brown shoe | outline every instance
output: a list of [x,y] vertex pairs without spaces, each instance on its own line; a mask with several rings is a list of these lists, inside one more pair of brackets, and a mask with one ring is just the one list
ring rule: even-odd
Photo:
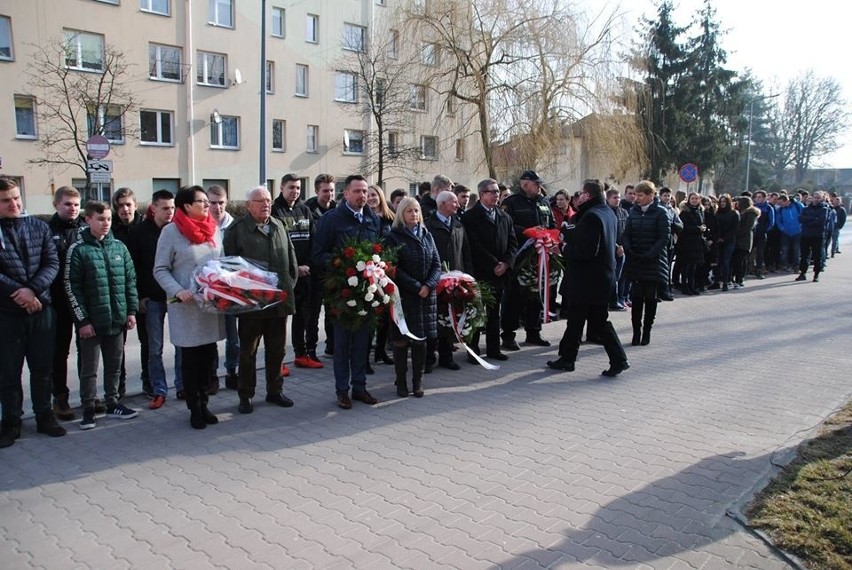
[[357,400],[369,405],[374,405],[378,403],[378,400],[371,395],[366,391],[362,392],[356,393],[353,392],[352,397],[353,400]]
[[218,376],[215,376],[210,378],[207,391],[208,395],[216,395],[220,388],[220,382]]
[[351,409],[352,405],[352,402],[347,392],[339,392],[337,398],[337,404],[340,408],[345,409]]

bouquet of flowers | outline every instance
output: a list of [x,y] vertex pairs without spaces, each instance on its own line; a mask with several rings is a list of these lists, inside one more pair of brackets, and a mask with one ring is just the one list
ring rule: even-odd
[[445,271],[440,277],[436,290],[438,305],[438,324],[451,330],[457,339],[468,352],[483,366],[489,369],[498,369],[499,366],[489,364],[477,356],[467,345],[475,332],[485,326],[486,318],[485,306],[494,303],[493,295],[487,285],[478,283],[472,276],[460,271]]
[[527,239],[518,252],[516,264],[516,275],[524,293],[540,296],[544,308],[545,322],[548,322],[549,304],[549,290],[552,283],[558,282],[564,266],[560,253],[560,243],[561,237],[559,229],[546,229],[539,227],[534,227],[524,230],[523,234]]
[[193,281],[196,287],[195,296],[202,310],[209,312],[236,314],[262,310],[286,300],[287,292],[277,288],[278,276],[274,272],[266,271],[257,264],[239,256],[230,256],[209,261],[195,271]]

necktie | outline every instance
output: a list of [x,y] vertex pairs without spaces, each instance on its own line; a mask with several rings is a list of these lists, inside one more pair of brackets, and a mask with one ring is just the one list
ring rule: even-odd
[[356,218],[359,224],[363,222],[363,214],[360,212],[356,212],[355,215]]
[[488,212],[488,216],[491,222],[494,222],[495,220],[496,214],[494,209],[489,209]]

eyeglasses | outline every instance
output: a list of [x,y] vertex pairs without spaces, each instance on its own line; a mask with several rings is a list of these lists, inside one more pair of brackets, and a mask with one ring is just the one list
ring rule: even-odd
[[197,199],[199,200],[194,200],[193,203],[198,203],[204,205],[210,205],[210,202],[206,199]]
[[225,204],[226,203],[223,199],[223,201],[210,201],[209,204],[212,205],[218,205],[220,206]]
[[271,204],[273,200],[269,199],[252,199],[251,202],[265,204]]

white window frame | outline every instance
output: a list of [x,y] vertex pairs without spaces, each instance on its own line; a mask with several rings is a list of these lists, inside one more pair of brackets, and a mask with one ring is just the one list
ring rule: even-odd
[[[198,85],[222,88],[227,88],[228,78],[228,68],[227,55],[219,53],[198,50],[196,59],[197,65],[196,81]],[[211,63],[211,58],[221,58],[223,63],[222,66],[221,83],[210,81],[212,80],[211,71],[215,66],[215,62]]]
[[171,0],[163,0],[166,6],[165,11],[157,10],[154,3],[158,0],[139,0],[140,11],[155,14],[166,16],[171,16]]
[[[365,134],[364,130],[348,129],[344,129],[343,146],[344,154],[351,155],[364,155],[366,147]],[[357,150],[358,141],[360,141],[360,150]],[[352,150],[353,146],[355,146],[356,150]]]
[[439,55],[438,44],[431,42],[424,42],[421,44],[420,57],[421,64],[432,67],[439,65]]
[[309,97],[309,76],[310,78],[309,67],[307,64],[296,64],[296,78],[294,88],[294,94],[299,97]]
[[273,60],[267,60],[266,63],[265,73],[266,93],[269,94],[275,94],[275,65]]
[[[219,115],[220,122],[211,121],[210,126],[210,149],[235,150],[240,150],[240,118],[236,116]],[[228,124],[233,124],[236,138],[235,144],[224,144],[223,137]]]
[[[234,22],[234,0],[208,0],[208,24],[214,26],[232,29],[235,27]],[[223,14],[219,7],[224,5],[227,5],[227,18],[229,19],[229,23],[224,23]]]
[[427,89],[425,85],[415,84],[410,84],[410,102],[409,106],[411,110],[422,112],[428,112],[428,102]]
[[0,60],[5,61],[14,61],[15,58],[11,18],[4,15],[0,15],[0,33],[0,38],[2,38],[3,42],[8,44],[8,55],[0,54]]
[[307,14],[306,19],[306,32],[305,41],[308,43],[318,44],[320,40],[319,25],[319,15],[313,14]]
[[394,131],[389,131],[388,134],[387,149],[389,156],[393,157],[398,156],[401,151],[401,133]]
[[[437,136],[427,135],[420,135],[420,159],[423,160],[437,161],[439,157],[439,151],[438,147],[439,141]],[[434,142],[434,154],[427,154],[427,144],[430,140]]]
[[[16,129],[16,138],[26,140],[34,140],[38,138],[38,131],[36,101],[35,97],[28,95],[19,95],[14,95],[14,102]],[[22,132],[21,125],[21,116],[18,109],[30,109],[29,124],[23,126],[30,127],[31,132]]]
[[[272,152],[286,152],[286,137],[287,131],[286,124],[286,120],[280,119],[273,119],[272,124]],[[276,128],[280,129],[280,144],[276,147],[275,140],[275,134]]]
[[344,22],[343,39],[343,49],[349,51],[361,53],[366,50],[367,34],[367,28],[356,24],[348,23]]
[[[182,49],[179,47],[153,43],[149,43],[148,61],[149,69],[149,79],[153,80],[180,83],[183,81],[183,72]],[[172,61],[167,59],[163,53],[167,51],[176,53],[178,57],[177,62],[177,78],[168,77],[163,75],[164,65],[164,61],[169,65],[173,65]]]
[[[271,36],[284,39],[286,36],[286,12],[285,8],[279,7],[272,7]],[[276,24],[279,28],[276,32]]]
[[[100,105],[95,112],[93,109],[87,110],[87,128],[88,136],[90,137],[96,134],[103,134],[111,144],[124,144],[124,116],[123,109],[117,105]],[[118,121],[118,138],[111,136],[116,134],[113,122]],[[103,126],[103,133],[99,132],[99,126]]]
[[[66,68],[79,71],[94,72],[102,72],[104,69],[105,53],[104,49],[105,44],[103,35],[74,29],[63,29],[65,48],[65,62]],[[87,62],[83,61],[83,47],[82,40],[87,39],[91,39],[98,40],[100,44],[100,60],[97,67],[86,66]],[[69,65],[70,57],[73,53],[73,64]]]
[[[174,146],[174,113],[170,111],[147,109],[140,109],[140,126],[139,137],[140,145],[147,146],[165,146],[170,147]],[[142,115],[144,113],[155,114],[156,134],[156,140],[143,140]],[[168,125],[168,140],[166,140],[163,127],[165,119]]]
[[306,132],[306,152],[311,153],[317,153],[319,145],[319,125],[307,125]]
[[358,103],[358,79],[355,73],[339,71],[335,73],[334,94],[334,99],[336,102],[349,103]]

